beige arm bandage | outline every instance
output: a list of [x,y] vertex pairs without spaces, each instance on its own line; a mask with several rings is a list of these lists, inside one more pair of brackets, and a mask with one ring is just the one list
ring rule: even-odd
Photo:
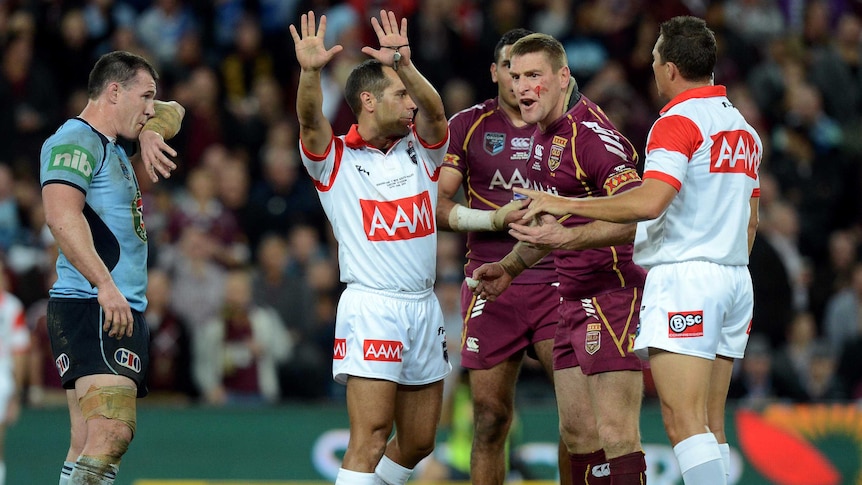
[[457,203],[449,213],[449,226],[452,230],[464,232],[473,231],[497,231],[506,229],[505,216],[516,210],[520,210],[524,204],[519,200],[509,202],[498,209],[490,211],[469,208]]
[[456,204],[449,213],[448,223],[451,229],[464,232],[471,231],[493,231],[493,221],[494,211],[488,211],[468,208],[460,204]]
[[102,387],[90,386],[86,394],[80,398],[79,403],[83,416],[86,421],[98,416],[118,420],[126,424],[131,429],[133,437],[136,430],[136,403],[137,391],[134,387],[122,386],[106,386]]
[[184,110],[177,102],[171,102],[155,101],[155,114],[144,126],[143,130],[151,130],[160,134],[166,141],[172,138],[179,132],[184,114]]
[[531,267],[540,261],[550,251],[536,249],[519,242],[513,248],[504,258],[499,261],[500,264],[507,273],[514,278],[526,269]]

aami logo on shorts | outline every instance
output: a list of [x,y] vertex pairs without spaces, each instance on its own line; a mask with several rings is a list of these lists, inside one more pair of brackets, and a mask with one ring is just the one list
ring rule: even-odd
[[345,358],[346,354],[346,339],[336,338],[334,342],[333,359],[337,360],[341,360]]
[[403,345],[400,341],[386,340],[364,340],[363,344],[364,360],[390,362],[402,362],[402,351]]
[[699,337],[703,336],[703,311],[690,311],[684,312],[668,313],[669,333],[669,338],[680,338]]
[[61,378],[69,369],[70,367],[70,359],[66,353],[63,353],[55,360],[55,364]]
[[743,173],[756,180],[761,159],[760,149],[753,137],[747,130],[733,130],[720,132],[712,136],[710,173]]
[[130,350],[123,348],[119,348],[114,353],[114,358],[117,363],[122,366],[132,370],[138,374],[141,370],[142,364],[139,356]]
[[415,196],[392,201],[360,200],[364,230],[369,241],[391,241],[412,239],[430,235],[435,232],[434,213],[428,190]]

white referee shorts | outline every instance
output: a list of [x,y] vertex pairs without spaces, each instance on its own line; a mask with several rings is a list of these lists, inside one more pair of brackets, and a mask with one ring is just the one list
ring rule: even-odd
[[748,340],[753,310],[753,291],[751,278],[747,266],[730,266],[701,261],[689,261],[678,263],[660,265],[650,268],[646,278],[639,326],[634,348],[640,357],[646,358],[650,347],[658,348],[675,353],[705,358],[712,360],[718,355],[733,358],[742,358]]
[[5,422],[7,416],[6,416],[11,399],[13,399],[14,383],[14,377],[9,369],[4,366],[0,367],[0,423]]
[[422,385],[442,380],[451,370],[448,355],[442,311],[436,296],[431,289],[424,292],[407,294],[381,291],[350,285],[343,293],[338,303],[333,360],[333,377],[337,383],[346,384],[348,375],[387,380],[406,385]]

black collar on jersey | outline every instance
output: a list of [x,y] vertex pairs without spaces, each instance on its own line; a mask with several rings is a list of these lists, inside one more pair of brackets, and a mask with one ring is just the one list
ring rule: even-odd
[[579,91],[577,83],[574,77],[570,76],[569,84],[567,89],[565,101],[565,111],[569,110],[579,101],[581,97],[581,93]]

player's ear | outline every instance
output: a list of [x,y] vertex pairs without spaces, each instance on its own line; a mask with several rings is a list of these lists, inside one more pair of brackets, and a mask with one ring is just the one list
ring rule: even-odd
[[374,112],[375,108],[376,101],[376,97],[372,93],[367,91],[362,91],[360,95],[361,104],[364,110],[366,110],[370,112]]
[[117,103],[118,101],[120,88],[122,88],[118,82],[110,82],[107,87],[105,91],[107,95],[107,99],[112,103]]
[[491,79],[493,83],[497,83],[498,82],[497,75],[497,64],[495,63],[491,63],[490,68]]
[[564,93],[568,90],[570,77],[571,77],[570,69],[568,65],[564,65],[560,70],[560,86]]

